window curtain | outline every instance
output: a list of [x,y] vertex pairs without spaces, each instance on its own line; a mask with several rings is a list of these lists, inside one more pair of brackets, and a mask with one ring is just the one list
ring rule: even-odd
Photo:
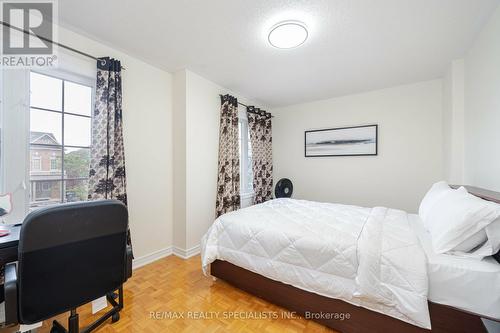
[[[95,101],[95,105],[92,123],[92,134],[91,161],[89,179],[89,200],[110,199],[116,199],[127,205],[125,162],[123,138],[122,109],[122,94],[121,65],[120,61],[106,57],[97,60],[97,71]],[[130,231],[127,241],[130,245]]]
[[253,189],[254,187],[254,204],[262,203],[268,200],[272,199],[273,179],[272,146],[272,118],[271,114],[252,106],[248,106],[247,110],[248,126],[250,134],[250,138],[252,153]]
[[223,95],[221,101],[219,139],[218,174],[216,204],[216,217],[228,212],[236,210],[240,208],[240,167],[238,115],[238,102],[235,97],[228,95]]

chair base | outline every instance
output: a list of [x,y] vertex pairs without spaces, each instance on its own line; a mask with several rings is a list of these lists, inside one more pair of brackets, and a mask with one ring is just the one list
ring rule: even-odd
[[[114,292],[108,293],[106,296],[108,302],[112,305],[112,309],[106,313],[97,320],[85,328],[80,331],[79,326],[79,316],[75,309],[71,310],[70,316],[68,319],[68,330],[61,324],[58,321],[54,320],[50,333],[89,333],[96,329],[111,317],[113,323],[117,322],[121,318],[119,313],[123,308],[123,287],[118,288],[118,295]],[[115,300],[118,296],[118,302]]]

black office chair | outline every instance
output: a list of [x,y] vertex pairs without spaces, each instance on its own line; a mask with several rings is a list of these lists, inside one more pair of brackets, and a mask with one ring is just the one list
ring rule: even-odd
[[132,261],[131,250],[127,245],[128,214],[127,209],[121,202],[113,200],[103,200],[59,205],[34,211],[27,216],[21,228],[17,269],[15,262],[5,266],[5,312],[7,325],[31,324],[48,319],[64,312],[71,311],[68,321],[68,330],[54,320],[51,333],[62,332],[79,333],[77,307],[105,295],[113,308],[81,332],[91,332],[111,317],[113,322],[119,321],[119,312],[123,307],[123,284],[131,274]]

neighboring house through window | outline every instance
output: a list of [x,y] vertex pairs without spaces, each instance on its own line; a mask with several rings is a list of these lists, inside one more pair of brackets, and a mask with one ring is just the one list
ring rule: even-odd
[[30,72],[30,144],[31,167],[29,171],[30,191],[30,209],[57,203],[86,200],[88,192],[88,179],[90,159],[91,131],[91,117],[93,89],[91,84],[71,81],[62,76],[54,76]]

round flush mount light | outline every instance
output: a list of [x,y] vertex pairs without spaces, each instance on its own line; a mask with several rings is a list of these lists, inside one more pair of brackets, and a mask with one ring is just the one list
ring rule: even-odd
[[308,32],[306,27],[304,23],[297,21],[284,21],[279,23],[272,27],[269,33],[268,37],[269,43],[273,46],[277,48],[286,49],[293,48],[299,46],[305,42],[308,36]]

